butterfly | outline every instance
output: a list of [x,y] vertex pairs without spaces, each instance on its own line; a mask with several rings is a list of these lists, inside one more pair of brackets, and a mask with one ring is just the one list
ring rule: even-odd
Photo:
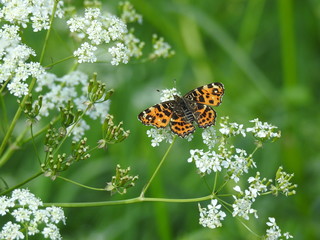
[[216,112],[209,106],[218,106],[222,102],[222,98],[224,94],[224,87],[222,83],[215,82],[205,85],[192,90],[183,96],[174,95],[174,100],[166,101],[155,105],[143,111],[138,115],[138,119],[145,125],[150,125],[159,128],[164,128],[169,125],[172,132],[183,138],[195,131],[194,121],[201,128],[205,128],[215,124]]

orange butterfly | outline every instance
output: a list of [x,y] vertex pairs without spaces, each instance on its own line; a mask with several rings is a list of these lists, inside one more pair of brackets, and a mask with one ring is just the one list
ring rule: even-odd
[[212,83],[197,88],[189,92],[182,97],[174,95],[174,100],[166,101],[146,109],[138,115],[138,119],[145,125],[151,125],[160,128],[165,128],[170,122],[170,127],[171,131],[181,137],[185,137],[195,131],[194,121],[201,129],[215,124],[216,112],[209,106],[218,106],[222,101],[222,97],[224,94],[224,87],[222,83],[215,82],[217,83]]

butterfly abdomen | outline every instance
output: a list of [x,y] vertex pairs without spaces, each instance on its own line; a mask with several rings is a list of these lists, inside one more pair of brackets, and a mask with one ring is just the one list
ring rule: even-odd
[[187,122],[191,123],[195,121],[195,116],[194,118],[193,111],[194,107],[191,105],[194,105],[194,103],[189,101],[186,101],[188,100],[178,96],[175,96],[175,100],[177,104],[176,105],[176,110],[179,116],[184,118]]

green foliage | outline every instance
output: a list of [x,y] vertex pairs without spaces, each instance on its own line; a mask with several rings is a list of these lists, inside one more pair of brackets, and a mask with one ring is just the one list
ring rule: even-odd
[[[91,101],[111,99],[110,111],[118,125],[105,121],[102,136],[100,123],[89,119],[92,126],[85,143],[95,147],[101,137],[105,140],[98,143],[102,147],[109,146],[91,154],[91,160],[82,161],[66,171],[63,176],[85,185],[103,188],[105,183],[111,179],[118,164],[131,167],[132,176],[140,175],[134,186],[128,189],[125,197],[136,197],[150,178],[168,146],[164,145],[153,149],[146,134],[147,127],[142,125],[137,119],[138,112],[158,102],[157,89],[170,88],[176,86],[181,93],[214,81],[223,82],[226,89],[222,104],[217,110],[218,118],[227,115],[233,120],[239,122],[247,121],[257,117],[278,126],[283,136],[275,144],[265,145],[263,151],[257,151],[260,167],[266,176],[271,178],[279,165],[283,165],[286,170],[295,174],[295,181],[298,185],[297,194],[287,199],[279,196],[275,205],[273,199],[266,197],[263,202],[256,203],[255,208],[265,210],[264,214],[259,215],[259,219],[265,219],[270,215],[276,218],[280,226],[298,239],[320,239],[319,218],[320,172],[320,122],[318,65],[320,5],[319,1],[261,0],[201,1],[133,0],[132,4],[143,17],[143,28],[135,28],[135,32],[142,40],[151,42],[153,32],[163,37],[174,49],[175,55],[168,59],[160,59],[156,61],[134,60],[125,65],[113,66],[104,62],[96,64],[80,64],[79,69],[91,76],[94,71],[103,83],[98,84],[94,78],[89,94],[94,88],[102,90],[97,94],[89,97]],[[226,217],[223,229],[204,229],[198,223],[197,203],[166,203],[150,202],[135,204],[99,207],[98,211],[93,208],[70,208],[66,210],[67,224],[60,232],[64,239],[220,239],[248,239],[253,237],[236,219]],[[148,193],[150,197],[190,198],[207,195],[207,190],[192,164],[187,164],[190,149],[199,146],[201,129],[197,129],[192,143],[178,138],[163,167],[150,186]],[[35,156],[44,159],[49,156],[43,151],[35,152],[33,148],[43,149],[43,139],[34,135],[34,141],[25,141],[28,136],[24,139],[7,139],[18,150],[13,153],[4,152],[5,162],[0,164],[1,188],[8,184],[10,188],[35,174],[38,162]],[[25,185],[45,202],[82,202],[120,200],[123,196],[85,189],[58,179],[52,182],[49,178],[41,177]],[[54,31],[48,43],[48,51],[43,60],[44,65],[49,65],[58,60],[57,56],[72,56],[74,42],[67,36]],[[12,96],[2,96],[0,100],[0,138],[4,138],[18,105]],[[34,96],[26,101],[24,110],[31,123],[36,125],[35,115],[39,110],[40,100],[32,110],[31,103],[38,97]],[[39,38],[29,39],[35,34],[26,30],[25,37],[39,54],[42,46],[43,32],[38,34]],[[52,72],[58,75],[67,74],[71,64],[67,61],[53,67]],[[76,120],[80,113],[71,113],[69,108],[62,117],[67,125]],[[21,117],[13,131],[15,137],[26,128],[25,119]],[[263,232],[266,225],[259,225],[255,218],[246,224],[258,232]],[[59,129],[48,128],[62,141],[66,132],[59,136]],[[102,1],[102,8],[111,8],[110,1]],[[61,153],[55,160],[64,162],[67,158]],[[61,20],[54,22],[53,29],[60,27]],[[82,146],[80,141],[72,146],[78,149]],[[44,126],[35,126],[40,133]],[[246,142],[239,142],[240,145],[251,146]],[[84,160],[82,155],[73,158]],[[130,136],[123,128],[130,130]],[[77,5],[80,12],[83,6]]]

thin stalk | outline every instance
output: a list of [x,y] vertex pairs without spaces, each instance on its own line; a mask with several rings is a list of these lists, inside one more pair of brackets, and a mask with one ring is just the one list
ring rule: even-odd
[[22,132],[17,138],[14,143],[11,144],[10,147],[7,148],[3,155],[1,155],[0,162],[0,167],[8,161],[14,152],[15,151],[21,146],[20,142],[24,136],[28,129],[29,128],[25,128]]
[[44,173],[41,171],[39,171],[39,172],[35,174],[29,178],[18,184],[2,192],[1,193],[0,195],[4,195],[22,186],[36,178],[42,174]]
[[183,203],[200,202],[212,199],[212,195],[207,195],[209,196],[199,197],[197,198],[179,199],[155,198],[151,198],[139,197],[129,199],[113,201],[92,202],[67,203],[44,203],[44,207],[52,206],[73,208],[74,207],[94,207],[105,206],[120,205],[137,203],[146,202],[157,202],[178,203]]
[[2,121],[0,118],[0,120],[2,123],[2,125],[0,131],[1,131],[5,132],[9,124],[8,125],[8,121],[7,110],[6,105],[4,100],[4,96],[2,94],[0,90],[0,96],[1,108],[3,109],[2,112]]
[[52,29],[52,25],[53,23],[54,17],[57,7],[58,1],[54,1],[54,4],[51,15],[49,28],[46,34],[43,46],[41,53],[39,63],[40,61],[40,65],[42,63],[44,58],[44,54],[46,49],[49,37]]
[[142,197],[143,198],[145,193],[149,187],[154,178],[158,172],[163,163],[171,149],[175,142],[176,138],[175,136],[172,142],[168,148],[166,152],[162,158],[153,174],[147,184],[143,189],[140,195],[140,197]]
[[1,94],[11,79],[12,78],[8,78],[2,85],[2,87],[0,89],[0,94]]
[[92,190],[99,191],[106,191],[106,189],[102,188],[96,188],[88,186],[82,184],[69,179],[65,178],[61,176],[57,176],[57,178],[59,178],[67,182],[70,182],[71,183],[79,186],[85,188]]
[[69,56],[65,58],[64,58],[52,63],[45,66],[44,68],[49,68],[55,65],[68,60],[74,58],[74,56]]
[[218,176],[218,172],[216,172],[215,175],[214,184],[212,193],[215,193],[216,185],[217,187]]
[[30,128],[30,132],[32,140],[32,144],[34,148],[35,153],[37,157],[39,164],[40,166],[41,164],[41,162],[38,152],[34,139],[35,139],[34,137],[33,130],[33,126],[31,123]]

